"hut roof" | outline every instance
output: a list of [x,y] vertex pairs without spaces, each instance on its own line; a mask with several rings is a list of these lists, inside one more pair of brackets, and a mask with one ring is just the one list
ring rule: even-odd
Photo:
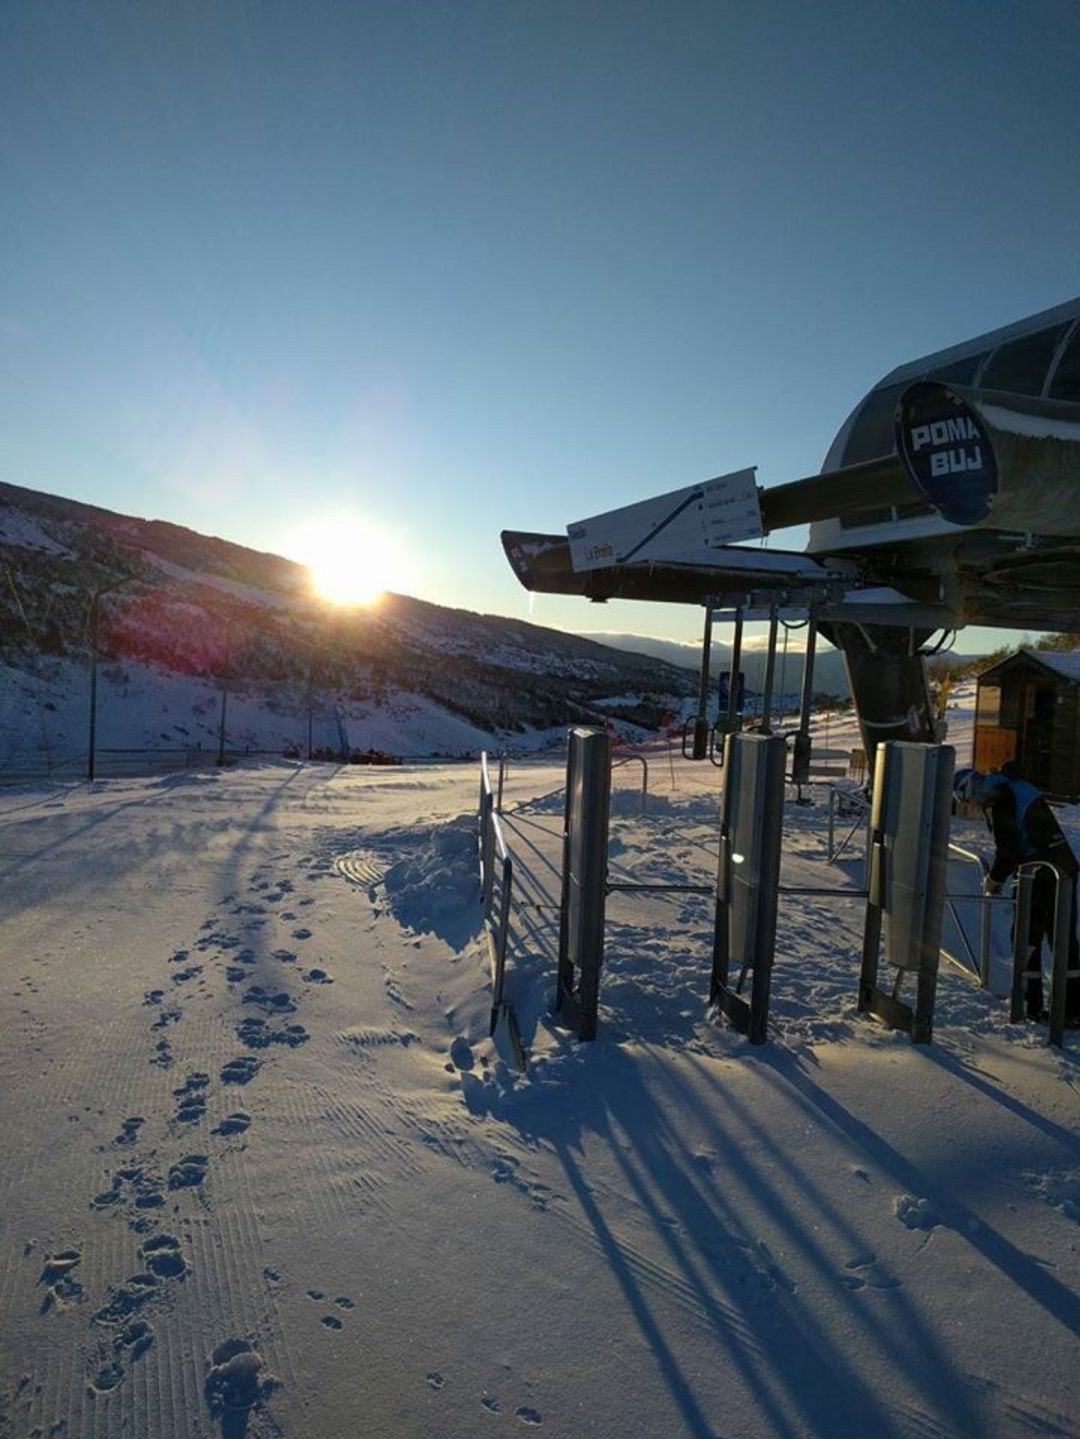
[[1044,651],[1024,648],[978,675],[978,681],[994,680],[1014,669],[1034,665],[1048,671],[1056,678],[1071,682],[1080,682],[1080,651]]

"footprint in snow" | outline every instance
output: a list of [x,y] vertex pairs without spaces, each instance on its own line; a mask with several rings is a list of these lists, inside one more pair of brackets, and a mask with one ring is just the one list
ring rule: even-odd
[[759,1261],[762,1266],[766,1287],[770,1289],[777,1286],[792,1294],[796,1293],[798,1287],[795,1281],[776,1263],[768,1246],[764,1241],[759,1240],[755,1246]]
[[155,1331],[147,1320],[137,1319],[127,1323],[114,1340],[114,1351],[133,1362],[146,1353],[155,1341]]
[[290,1047],[296,1047],[307,1042],[309,1036],[304,1026],[297,1024],[287,1025],[282,1028],[270,1028],[264,1020],[254,1017],[250,1017],[237,1026],[236,1033],[241,1042],[250,1048],[257,1049],[266,1048],[273,1044],[284,1044]]
[[901,1281],[879,1262],[872,1251],[866,1251],[853,1257],[845,1266],[847,1272],[839,1276],[842,1286],[853,1291],[869,1288],[879,1290],[887,1290],[901,1287]]
[[187,1271],[187,1263],[181,1251],[180,1242],[174,1235],[163,1233],[152,1237],[143,1244],[140,1251],[150,1273],[157,1278],[182,1278]]
[[236,1111],[222,1119],[220,1123],[212,1129],[211,1134],[218,1136],[230,1136],[235,1134],[242,1133],[248,1129],[251,1123],[251,1117],[243,1111]]
[[93,1396],[107,1393],[121,1383],[124,1376],[124,1372],[121,1366],[114,1362],[103,1367],[88,1385],[88,1392]]
[[437,1371],[432,1371],[427,1374],[426,1381],[430,1388],[437,1391],[442,1389],[446,1382],[444,1376]]
[[121,1121],[121,1133],[114,1137],[113,1143],[118,1146],[129,1146],[134,1144],[137,1138],[139,1130],[145,1122],[144,1118],[140,1116],[132,1116]]
[[944,1224],[944,1218],[941,1213],[930,1200],[907,1194],[896,1196],[894,1203],[894,1214],[909,1230],[922,1230],[928,1233],[936,1227]]
[[207,1156],[199,1154],[189,1154],[171,1166],[168,1172],[168,1189],[173,1190],[189,1187],[197,1187],[202,1185],[206,1175],[208,1164]]
[[343,1327],[343,1322],[337,1315],[329,1314],[322,1317],[321,1322],[324,1327],[331,1330],[341,1330]]
[[[107,1303],[94,1314],[93,1322],[104,1327],[116,1328],[126,1326],[137,1311],[159,1292],[158,1277],[155,1273],[143,1272],[132,1276],[122,1286],[111,1286]],[[179,1277],[173,1274],[162,1273],[161,1277]]]
[[543,1422],[542,1414],[534,1408],[523,1406],[516,1411],[516,1417],[523,1423],[530,1426],[540,1426]]
[[204,1387],[204,1396],[212,1417],[222,1418],[222,1434],[240,1436],[247,1432],[246,1412],[259,1407],[280,1385],[280,1381],[265,1372],[262,1358],[251,1341],[237,1337],[228,1340],[216,1347],[208,1363],[208,1371]]
[[449,1050],[451,1062],[459,1069],[467,1072],[472,1070],[475,1066],[475,1060],[472,1048],[468,1040],[460,1034],[453,1042]]
[[225,1064],[220,1072],[221,1081],[226,1084],[245,1085],[251,1081],[260,1068],[260,1061],[251,1056],[242,1056],[232,1060]]
[[171,1047],[167,1039],[162,1039],[155,1044],[155,1055],[151,1058],[150,1063],[164,1069],[171,1067],[174,1062],[171,1052]]
[[81,1250],[68,1249],[47,1258],[37,1284],[46,1286],[46,1292],[39,1311],[45,1313],[54,1308],[63,1309],[71,1302],[78,1300],[82,1294],[82,1285],[75,1279],[73,1271],[81,1261]]

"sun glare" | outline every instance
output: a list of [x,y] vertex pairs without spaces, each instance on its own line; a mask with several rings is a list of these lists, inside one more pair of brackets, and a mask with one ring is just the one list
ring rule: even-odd
[[322,598],[339,605],[373,605],[390,589],[403,591],[409,584],[409,566],[398,543],[390,536],[372,526],[350,518],[320,520],[304,527],[292,549],[310,570],[313,590]]

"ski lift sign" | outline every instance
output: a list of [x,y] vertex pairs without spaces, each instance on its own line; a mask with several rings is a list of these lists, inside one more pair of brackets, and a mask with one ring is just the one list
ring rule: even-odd
[[715,549],[735,541],[761,537],[762,529],[759,495],[752,467],[567,525],[573,569],[578,572],[634,563],[665,562],[706,563]]
[[996,460],[988,434],[973,408],[942,384],[921,381],[908,387],[900,398],[895,417],[896,443],[908,474],[915,486],[946,520],[959,525],[977,524],[988,516],[998,482]]

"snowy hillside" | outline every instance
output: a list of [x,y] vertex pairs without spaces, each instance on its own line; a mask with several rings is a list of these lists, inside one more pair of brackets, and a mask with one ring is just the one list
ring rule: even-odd
[[535,748],[571,721],[603,719],[603,699],[614,698],[628,736],[656,726],[662,714],[694,691],[693,678],[679,668],[533,625],[388,595],[374,608],[335,609],[311,595],[307,571],[290,561],[157,521],[147,521],[0,484],[0,773],[41,770],[60,773],[86,755],[91,647],[96,630],[99,656],[98,743],[102,750],[217,751],[225,689],[228,751],[306,752],[309,734],[313,747],[419,756],[473,754],[485,742]]

